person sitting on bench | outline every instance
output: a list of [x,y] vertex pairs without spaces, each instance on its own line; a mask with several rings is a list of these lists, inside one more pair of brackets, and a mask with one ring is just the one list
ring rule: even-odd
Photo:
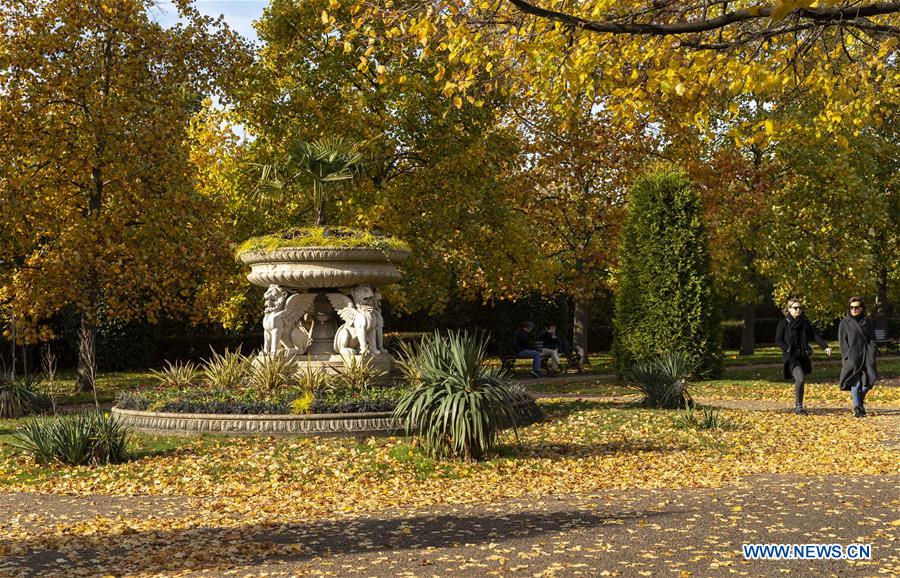
[[534,330],[534,322],[526,320],[520,324],[519,330],[515,333],[513,341],[513,348],[517,358],[529,358],[533,360],[533,365],[530,374],[534,377],[540,377],[542,352],[537,349],[530,333]]
[[546,325],[544,330],[538,338],[542,343],[542,355],[551,359],[550,366],[551,370],[558,372],[560,368],[560,358],[559,354],[562,344],[556,333],[556,326],[552,323]]

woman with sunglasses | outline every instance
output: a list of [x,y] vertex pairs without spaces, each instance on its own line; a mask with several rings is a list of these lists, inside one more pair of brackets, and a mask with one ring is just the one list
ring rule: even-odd
[[841,390],[851,391],[854,407],[854,415],[859,418],[866,417],[864,402],[866,394],[873,386],[877,375],[875,355],[876,351],[874,328],[866,313],[866,305],[863,297],[855,296],[849,300],[847,316],[840,322],[838,336],[842,358],[842,369],[839,382]]
[[795,413],[802,415],[809,415],[803,406],[805,379],[812,371],[810,357],[812,353],[810,342],[815,341],[830,356],[832,351],[828,344],[818,333],[803,313],[802,303],[797,299],[789,299],[783,312],[785,317],[779,322],[776,331],[776,342],[782,350],[783,368],[785,380],[794,380],[795,402]]

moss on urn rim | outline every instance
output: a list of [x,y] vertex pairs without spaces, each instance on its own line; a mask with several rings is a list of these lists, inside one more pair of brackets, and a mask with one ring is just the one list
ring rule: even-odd
[[258,253],[268,253],[287,248],[323,247],[334,248],[371,248],[381,250],[393,250],[410,251],[409,245],[399,239],[379,234],[374,232],[346,227],[326,227],[314,227],[292,228],[273,234],[255,237],[249,239],[238,246],[235,252],[235,257],[239,259],[242,254],[253,252]]

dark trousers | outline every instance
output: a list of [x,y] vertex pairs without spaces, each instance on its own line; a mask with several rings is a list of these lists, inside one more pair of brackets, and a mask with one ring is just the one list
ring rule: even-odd
[[801,366],[798,364],[793,367],[792,374],[795,381],[794,385],[795,399],[796,406],[801,407],[803,404],[805,383],[804,382],[806,376]]

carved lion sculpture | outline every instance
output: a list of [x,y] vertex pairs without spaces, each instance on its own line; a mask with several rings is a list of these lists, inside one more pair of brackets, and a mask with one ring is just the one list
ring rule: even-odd
[[377,292],[367,285],[362,285],[351,289],[349,297],[341,293],[329,293],[328,298],[340,317],[344,322],[335,334],[334,345],[334,351],[342,355],[371,354],[379,354],[382,346],[381,324],[381,315],[378,307]]
[[312,305],[315,298],[315,294],[299,293],[291,295],[277,285],[269,285],[264,297],[265,306],[263,323],[264,333],[264,343],[263,352],[267,354],[276,354],[279,349],[294,350],[302,355],[309,346],[310,336],[308,331],[301,323],[303,316],[312,309]]

